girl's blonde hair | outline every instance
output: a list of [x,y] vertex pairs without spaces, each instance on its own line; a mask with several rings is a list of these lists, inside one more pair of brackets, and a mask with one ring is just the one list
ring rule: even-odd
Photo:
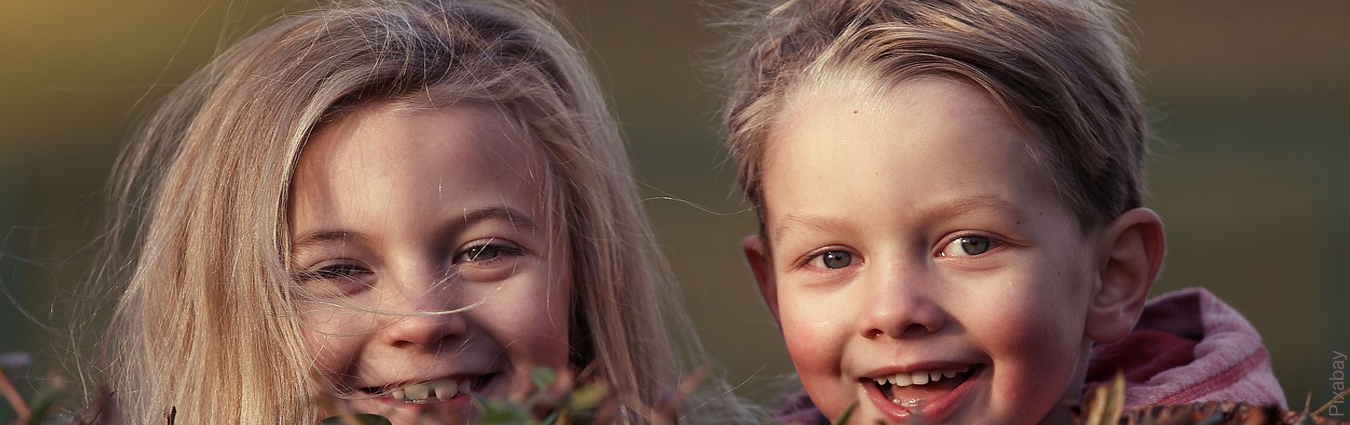
[[232,47],[174,91],[118,165],[110,241],[132,243],[110,248],[128,258],[110,258],[105,279],[113,279],[122,263],[130,266],[118,280],[126,284],[113,315],[109,378],[128,423],[162,422],[164,413],[175,408],[179,423],[295,423],[315,420],[320,412],[313,402],[327,387],[313,376],[293,305],[299,297],[290,282],[286,213],[290,181],[306,140],[316,126],[372,101],[427,107],[474,101],[500,106],[523,126],[544,156],[555,215],[566,227],[574,281],[571,324],[572,361],[576,366],[590,366],[614,391],[635,403],[626,407],[630,420],[643,421],[636,404],[654,405],[664,391],[675,388],[682,368],[670,332],[681,335],[686,356],[701,360],[701,350],[679,308],[665,263],[659,258],[632,182],[629,163],[617,128],[582,57],[534,7],[479,1],[421,1],[412,3],[365,3],[291,16]]

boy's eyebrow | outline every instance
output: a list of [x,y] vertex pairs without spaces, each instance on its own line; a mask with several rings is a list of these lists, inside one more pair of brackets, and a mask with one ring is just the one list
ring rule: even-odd
[[[498,220],[508,222],[511,226],[523,231],[533,231],[537,229],[537,224],[526,214],[513,208],[502,206],[492,206],[466,210],[461,220],[456,220],[449,225],[450,228],[464,226],[486,220]],[[295,238],[291,248],[293,252],[304,250],[322,244],[336,241],[367,240],[368,236],[362,233],[340,228],[329,228],[316,230],[304,233]]]
[[[979,195],[945,201],[923,209],[921,218],[926,221],[941,217],[952,217],[966,214],[978,209],[992,209],[1009,215],[1015,219],[1019,219],[1024,216],[1024,212],[1013,203],[1008,201],[1001,197],[990,195]],[[786,232],[796,227],[806,227],[825,232],[836,231],[847,228],[848,222],[839,218],[823,216],[788,214],[782,219],[782,223],[773,230],[772,236],[777,239],[781,239]]]
[[990,209],[1008,214],[1015,218],[1022,218],[1024,213],[1016,204],[1001,197],[990,195],[979,195],[946,201],[926,209],[925,218],[936,216],[957,216],[981,209]]
[[782,223],[774,229],[772,237],[776,240],[780,240],[786,232],[796,227],[808,227],[822,232],[837,231],[846,227],[847,225],[846,221],[838,218],[814,215],[806,215],[788,214],[782,219]]

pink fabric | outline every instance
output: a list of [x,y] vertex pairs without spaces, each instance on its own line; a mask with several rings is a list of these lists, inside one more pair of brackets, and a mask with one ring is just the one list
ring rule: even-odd
[[805,391],[800,391],[789,398],[787,402],[775,418],[776,423],[791,425],[828,425],[830,422],[815,406]]
[[1201,287],[1166,294],[1148,302],[1134,331],[1121,342],[1093,347],[1085,390],[1110,381],[1116,370],[1123,370],[1127,378],[1126,405],[1130,407],[1152,404],[1169,404],[1210,401],[1238,401],[1261,405],[1277,405],[1283,409],[1288,407],[1283,392],[1271,369],[1269,356],[1256,330],[1235,310]]
[[[1123,371],[1127,379],[1126,407],[1156,404],[1172,404],[1209,401],[1237,401],[1260,405],[1276,405],[1287,410],[1287,403],[1282,390],[1272,371],[1269,356],[1256,330],[1234,309],[1203,288],[1192,288],[1164,294],[1148,302],[1134,330],[1123,341],[1093,346],[1084,391],[1110,382],[1117,370]],[[785,424],[829,424],[803,391],[791,397],[776,419]]]

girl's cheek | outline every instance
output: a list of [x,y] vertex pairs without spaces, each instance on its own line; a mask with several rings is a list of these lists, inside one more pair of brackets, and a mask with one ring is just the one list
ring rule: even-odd
[[306,352],[310,355],[319,371],[330,376],[346,369],[350,359],[354,358],[364,339],[369,336],[368,318],[363,314],[359,314],[347,309],[339,309],[332,306],[313,307],[301,316],[301,334]]

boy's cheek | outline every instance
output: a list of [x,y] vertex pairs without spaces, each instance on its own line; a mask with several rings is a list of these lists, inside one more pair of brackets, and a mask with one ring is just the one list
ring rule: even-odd
[[786,341],[791,351],[795,345],[801,347],[799,351],[814,358],[839,355],[853,322],[850,318],[848,312],[858,310],[857,306],[839,302],[829,295],[815,294],[805,294],[790,289],[785,291],[780,288],[778,296],[779,302],[780,323]]
[[828,414],[836,404],[846,406],[854,395],[848,391],[850,378],[844,376],[841,367],[853,321],[845,314],[858,308],[837,303],[828,296],[796,294],[790,291],[779,293],[780,307],[780,322],[788,352],[805,388],[820,409]]

